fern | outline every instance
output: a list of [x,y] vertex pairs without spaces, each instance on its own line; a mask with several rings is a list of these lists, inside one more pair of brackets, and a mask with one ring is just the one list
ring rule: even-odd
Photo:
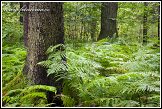
[[[68,49],[67,55],[68,63],[68,72],[65,85],[69,84],[66,90],[70,89],[71,86],[71,92],[67,92],[65,93],[71,95],[77,101],[79,106],[122,106],[137,106],[135,107],[141,106],[145,106],[150,103],[143,99],[143,97],[149,98],[153,94],[159,96],[159,76],[158,71],[154,70],[152,66],[150,69],[144,70],[148,67],[142,67],[148,65],[148,61],[150,61],[150,58],[154,57],[154,54],[150,54],[143,58],[142,52],[147,53],[151,51],[146,51],[142,48],[139,52],[138,46],[134,45],[131,46],[127,45],[127,47],[123,45],[112,44],[104,45],[99,42],[97,47],[94,43],[91,47],[85,47],[78,50]],[[108,99],[112,98],[113,99],[118,98],[119,102],[115,102],[110,105],[108,102],[102,101],[102,98]],[[154,61],[158,67],[157,63],[159,62],[157,58]],[[94,76],[87,75],[92,73]],[[74,93],[78,95],[70,94],[68,93]],[[95,103],[93,100],[99,101]],[[136,49],[131,49],[132,46]],[[149,65],[154,65],[149,62]],[[135,54],[138,52],[140,54]]]
[[40,98],[47,99],[45,93],[43,92],[33,92],[31,93],[26,95],[21,98],[21,101],[23,101],[30,98]]
[[120,99],[118,98],[95,98],[97,99],[86,101],[85,101],[79,105],[83,106],[94,107],[101,107],[99,106],[108,107],[113,107],[114,105],[119,103]]
[[[9,92],[7,91],[13,90],[19,88],[24,88],[26,85],[26,81],[21,72],[19,72],[16,76],[15,78],[14,76],[14,79],[10,81],[10,82],[6,84],[6,86],[2,88],[3,95],[5,95],[5,94]],[[13,86],[14,86],[14,87],[13,88]]]
[[[49,91],[55,93],[56,95],[56,88],[51,86],[41,85],[33,85],[35,86],[30,86],[23,89],[18,89],[9,91],[4,97],[3,95],[3,102],[5,102],[7,107],[8,106],[15,104],[15,105],[30,106],[28,105],[34,106],[39,105],[42,100],[43,100],[45,104],[47,101],[46,94],[45,92]],[[32,101],[36,99],[39,101]]]
[[7,46],[3,46],[2,51],[3,55],[2,53],[2,73],[3,71],[2,76],[3,77],[2,84],[3,82],[2,86],[4,87],[18,75],[20,75],[17,73],[20,73],[23,67],[26,54],[26,50],[25,52],[24,48],[20,48],[20,46],[18,47],[14,45],[11,46],[13,47]]
[[61,98],[63,101],[64,106],[67,107],[71,107],[75,106],[75,100],[72,98],[66,95],[63,95]]
[[[56,76],[54,77],[58,79],[55,80],[57,81],[66,77],[67,73],[67,69],[68,71],[65,59],[66,58],[65,56],[65,52],[63,51],[65,46],[63,44],[59,44],[54,46],[49,47],[46,53],[49,55],[48,58],[48,60],[37,63],[37,64],[41,65],[46,68],[47,68],[47,74],[48,72],[47,76],[52,75]],[[60,50],[57,49],[59,48]]]
[[42,61],[36,64],[41,65],[46,68],[50,68],[49,67],[52,63],[52,61],[48,60],[44,61]]
[[[62,97],[63,102],[65,106],[88,106],[123,107],[131,107],[154,106],[159,106],[160,89],[160,85],[159,58],[159,53],[155,53],[155,51],[151,49],[146,47],[138,49],[138,46],[134,45],[126,45],[128,46],[118,44],[104,43],[97,42],[90,45],[84,45],[77,50],[75,50],[67,46],[66,53],[62,51],[57,50],[57,48],[64,45],[59,45],[49,48],[48,53],[49,55],[48,60],[37,63],[48,69],[48,75],[54,75],[58,80],[63,78],[64,82],[64,87]],[[24,106],[48,106],[45,93],[47,91],[51,91],[56,93],[56,89],[54,87],[42,86],[33,86],[27,87],[23,89],[14,90],[7,94],[3,97],[3,101],[7,102],[7,105]],[[61,58],[66,56],[67,61],[65,63]],[[25,103],[25,99],[29,99],[31,100]],[[14,102],[18,100],[18,103]],[[37,99],[37,103],[35,99]],[[133,49],[132,51],[131,46]]]
[[52,86],[40,85],[33,85],[35,86],[30,86],[25,88],[22,92],[23,93],[28,93],[35,90],[43,90],[53,92],[57,93],[56,92],[56,88]]
[[[64,44],[57,44],[57,45],[49,47],[46,52],[48,54],[55,52],[56,52],[56,49],[60,47],[63,47],[64,48],[65,47]],[[60,48],[60,49],[61,49],[62,48]]]

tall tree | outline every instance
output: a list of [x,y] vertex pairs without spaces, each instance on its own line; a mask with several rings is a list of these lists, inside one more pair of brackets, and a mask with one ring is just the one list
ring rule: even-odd
[[[47,2],[31,2],[25,4],[27,8],[32,9],[39,9],[37,10],[29,11],[25,13],[24,22],[24,30],[25,44],[27,48],[27,56],[25,66],[23,70],[24,73],[31,82],[31,83],[35,84],[50,85],[58,87],[58,91],[59,95],[61,93],[61,89],[58,85],[62,86],[62,81],[60,81],[56,84],[55,80],[53,80],[53,77],[47,77],[47,74],[46,69],[36,63],[43,61],[47,59],[47,54],[45,53],[50,46],[53,46],[62,43],[63,45],[64,41],[64,32],[63,13],[63,6],[62,8],[63,3],[57,2],[51,2],[53,3]],[[53,98],[51,97],[54,96],[50,93],[48,93],[48,103],[52,102]],[[57,104],[55,105],[61,105],[59,104],[55,103]]]
[[116,20],[117,16],[118,4],[117,2],[104,2],[103,4],[102,2],[101,11],[101,29],[100,34],[98,38],[98,40],[108,37],[112,38],[116,33],[116,38],[118,35],[117,28],[117,24]]
[[18,3],[20,4],[20,23],[23,23],[23,12],[21,11],[23,8],[23,2]]
[[97,25],[97,20],[95,15],[96,13],[96,5],[95,2],[92,6],[92,7],[89,11],[90,16],[92,17],[90,23],[89,21],[90,29],[90,33],[91,39],[92,41],[96,41],[96,37]]
[[157,6],[158,16],[158,40],[160,40],[160,4],[159,2]]
[[[160,40],[160,36],[159,38],[160,34],[160,3],[158,2],[153,2],[155,3],[151,3],[152,7],[151,11],[152,17],[151,23],[156,25],[157,23],[158,27],[157,36],[158,36],[158,40]],[[156,35],[152,33],[152,36],[154,36]]]
[[147,42],[147,36],[148,26],[147,22],[148,12],[147,10],[148,6],[148,2],[144,2],[144,8],[143,21],[143,44],[146,44]]

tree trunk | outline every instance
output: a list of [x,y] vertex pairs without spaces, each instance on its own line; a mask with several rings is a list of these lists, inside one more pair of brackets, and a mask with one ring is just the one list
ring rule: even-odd
[[102,2],[101,11],[101,29],[100,34],[98,38],[98,40],[108,37],[112,38],[116,33],[116,37],[118,36],[117,29],[117,24],[116,20],[117,16],[118,4],[117,2],[104,2],[103,4]]
[[[160,40],[160,36],[159,38],[160,34],[160,4],[157,2],[158,3],[154,2],[156,3],[152,3],[152,8],[151,12],[152,16],[152,20],[151,23],[155,25],[156,25],[157,23],[158,27],[157,35],[156,35],[152,33],[151,37],[152,36],[158,36],[158,40]],[[153,29],[153,28],[152,27],[152,29]]]
[[[28,38],[28,11],[23,11],[23,21],[24,31],[23,35],[24,33],[24,44],[26,48],[28,45],[28,40],[27,42]],[[23,4],[23,8],[24,10],[29,8],[29,3],[28,2],[24,2]],[[26,67],[25,66],[25,68],[26,68]],[[24,68],[24,70],[25,70],[25,69]],[[24,71],[23,72],[24,74]]]
[[146,2],[144,2],[144,10],[143,23],[143,44],[146,44],[147,42],[147,32],[148,28],[147,21],[148,14],[147,11],[148,3]]
[[[39,62],[46,60],[47,58],[46,52],[49,47],[52,46],[62,43],[64,43],[64,33],[63,14],[62,3],[56,2],[51,2],[53,3],[47,2],[29,2],[28,5],[29,9],[45,9],[42,11],[29,11],[24,18],[25,20],[25,29],[24,27],[25,33],[25,41],[27,49],[27,56],[25,66],[23,70],[24,74],[28,76],[26,77],[30,80],[31,84],[35,84],[50,85],[57,87],[58,83],[61,87],[62,85],[62,81],[57,83],[53,80],[53,77],[47,77],[47,73],[45,68],[37,64]],[[51,103],[53,99],[52,98],[52,94],[50,93],[48,93],[48,102]],[[59,95],[61,93],[61,89],[59,86],[58,91]],[[55,103],[57,104],[55,105],[61,105],[59,104]]]
[[91,31],[90,32],[92,41],[96,41],[96,30],[97,22],[94,20],[92,21],[90,27],[91,25]]
[[160,4],[159,2],[157,7],[158,15],[158,40],[160,40]]
[[20,4],[20,22],[22,25],[23,21],[23,12],[21,10],[23,7],[23,2],[18,3]]

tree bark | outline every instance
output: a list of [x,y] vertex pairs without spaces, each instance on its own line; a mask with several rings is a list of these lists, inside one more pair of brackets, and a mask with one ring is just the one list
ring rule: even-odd
[[158,15],[158,40],[160,40],[160,4],[159,2],[157,7]]
[[[28,11],[25,16],[24,19],[25,24],[24,25],[25,41],[27,49],[27,56],[25,66],[23,70],[24,73],[27,77],[30,80],[31,84],[36,84],[49,85],[57,87],[58,84],[61,86],[62,86],[62,81],[57,83],[57,85],[55,81],[52,76],[47,77],[47,73],[45,68],[37,64],[39,62],[43,61],[47,59],[47,54],[45,53],[50,46],[53,46],[62,43],[63,45],[64,41],[64,33],[63,14],[62,3],[56,2],[49,3],[51,2],[32,2],[28,3],[28,8],[31,9],[43,9],[47,11],[38,11],[40,10],[34,11]],[[48,93],[48,102],[51,103],[52,101],[52,94],[50,93]],[[59,95],[61,93],[61,89],[59,86],[58,91]],[[56,105],[58,105],[57,102]]]
[[27,44],[28,40],[27,42],[28,38],[28,11],[26,11],[24,10],[29,8],[29,3],[28,2],[24,2],[23,5],[23,9],[25,9],[21,11],[23,11],[23,21],[24,31],[23,35],[24,33],[24,44],[26,48],[27,46],[28,42]]
[[18,3],[20,4],[20,24],[24,23],[23,22],[23,12],[21,10],[23,7],[23,2]]
[[147,42],[147,33],[148,29],[147,20],[148,15],[147,11],[148,3],[146,2],[144,2],[144,9],[143,22],[143,44],[146,44]]
[[[151,3],[152,7],[151,14],[152,14],[152,18],[151,23],[155,25],[157,24],[158,28],[157,35],[159,41],[160,39],[160,3],[156,2],[158,3],[154,2],[156,3]],[[156,35],[152,33],[152,36],[154,36]]]
[[118,3],[116,2],[104,2],[103,4],[102,2],[101,11],[101,29],[100,34],[98,38],[98,40],[108,37],[112,38],[116,33],[116,37],[118,37],[117,26],[116,18],[117,18]]
[[91,31],[90,32],[92,41],[96,41],[96,30],[97,22],[94,20],[92,21],[90,27],[91,25]]

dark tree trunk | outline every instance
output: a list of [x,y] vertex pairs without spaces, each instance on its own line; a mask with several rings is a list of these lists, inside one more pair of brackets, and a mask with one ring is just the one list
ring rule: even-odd
[[143,44],[146,44],[147,42],[147,33],[148,29],[147,20],[148,14],[147,10],[148,4],[147,2],[144,2],[144,9],[143,22]]
[[[97,29],[96,31],[97,23],[97,19],[96,21],[95,17],[93,17],[89,24],[90,26],[90,33],[91,39],[92,41],[96,41],[96,33]],[[95,8],[91,8],[89,12],[90,14],[90,16],[94,16],[94,14],[95,14],[93,10]],[[94,5],[95,5],[95,4],[94,3]]]
[[[151,12],[152,16],[152,20],[151,23],[155,25],[157,24],[158,26],[157,37],[158,35],[158,40],[160,40],[160,4],[155,2],[156,3],[152,3],[152,8]],[[155,36],[155,34],[152,34],[152,36]]]
[[[24,37],[26,38],[25,41],[27,49],[27,54],[26,63],[23,71],[32,84],[36,84],[49,85],[57,87],[58,91],[58,95],[59,94],[61,93],[62,85],[62,80],[56,83],[53,77],[47,77],[47,73],[45,68],[37,64],[39,62],[46,60],[47,58],[46,52],[49,47],[52,46],[62,43],[64,43],[64,33],[63,14],[62,3],[56,2],[51,2],[53,3],[47,2],[31,2],[26,5],[31,9],[46,9],[46,11],[31,11],[27,12],[24,18],[24,23],[25,21],[24,28],[25,32]],[[48,101],[49,103],[53,102],[52,93],[48,93]],[[62,104],[61,100],[59,101],[58,99],[57,103],[55,102],[57,106],[61,106]]]
[[27,39],[28,41],[28,11],[24,11],[29,8],[29,3],[28,2],[24,2],[23,5],[23,11],[22,9],[23,13],[23,18],[24,32],[24,44],[26,48],[28,44],[28,43]]
[[101,29],[100,34],[98,38],[98,40],[108,37],[112,38],[114,36],[118,37],[117,28],[117,24],[116,20],[117,16],[118,4],[117,2],[104,2],[103,4],[102,2],[101,11]]
[[23,11],[21,11],[21,10],[23,7],[23,2],[20,2],[20,23],[22,24],[23,22]]
[[157,7],[158,15],[158,40],[160,40],[160,4],[159,2]]
[[91,31],[90,32],[92,41],[96,41],[96,30],[97,22],[93,20],[93,22],[92,20],[90,27],[91,25]]

